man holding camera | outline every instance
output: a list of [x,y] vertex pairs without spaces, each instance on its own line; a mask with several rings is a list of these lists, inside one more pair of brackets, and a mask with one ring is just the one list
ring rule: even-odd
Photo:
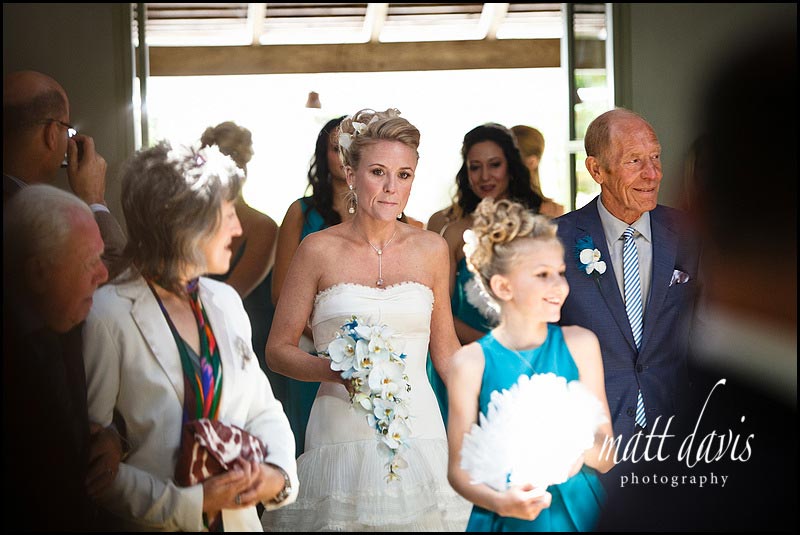
[[70,124],[69,100],[63,87],[51,77],[35,71],[19,71],[7,75],[4,80],[3,105],[3,204],[22,188],[35,183],[53,184],[61,167],[66,167],[70,187],[74,193],[91,207],[100,230],[104,245],[103,260],[112,279],[116,273],[115,266],[125,246],[126,238],[120,226],[105,205],[106,160],[96,152],[93,138],[78,133]]

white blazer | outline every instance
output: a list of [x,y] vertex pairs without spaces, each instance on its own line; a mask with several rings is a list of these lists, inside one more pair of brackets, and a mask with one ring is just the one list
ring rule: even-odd
[[[89,420],[109,426],[115,408],[124,419],[131,451],[110,488],[100,499],[102,504],[131,524],[131,530],[163,530],[202,531],[203,486],[178,487],[173,480],[180,444],[184,389],[184,376],[178,349],[162,311],[143,278],[107,285],[97,290],[83,332],[83,350],[87,379]],[[292,481],[292,493],[280,506],[294,502],[299,488],[296,466],[294,437],[287,418],[252,350],[250,323],[239,296],[231,286],[206,278],[200,278],[200,297],[219,347],[223,374],[218,420],[238,426],[259,437],[267,446],[267,462],[283,467]],[[223,510],[223,520],[226,531],[264,531],[255,507],[236,510]],[[267,510],[277,508],[274,504],[265,503]]]

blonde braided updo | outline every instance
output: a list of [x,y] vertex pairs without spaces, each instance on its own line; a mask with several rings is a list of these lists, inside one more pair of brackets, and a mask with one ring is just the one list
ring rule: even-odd
[[493,293],[489,282],[494,274],[506,275],[511,269],[517,254],[517,245],[524,239],[559,242],[556,234],[557,226],[546,216],[535,214],[520,203],[504,199],[496,201],[492,198],[485,198],[480,202],[473,215],[473,227],[464,233],[464,249],[468,267],[477,277],[483,289],[496,303],[497,299]]

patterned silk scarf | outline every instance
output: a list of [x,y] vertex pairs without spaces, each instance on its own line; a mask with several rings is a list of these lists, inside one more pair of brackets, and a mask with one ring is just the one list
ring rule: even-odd
[[197,323],[200,342],[200,373],[197,372],[188,357],[188,353],[184,350],[181,355],[184,372],[185,381],[191,384],[194,396],[188,395],[188,391],[185,392],[184,414],[184,422],[195,419],[206,418],[213,420],[217,419],[222,380],[222,372],[221,361],[217,344],[205,311],[199,298],[199,288],[198,279],[193,279],[187,286],[187,292],[190,298],[190,304]]
[[199,372],[193,363],[188,351],[186,343],[176,329],[165,307],[150,283],[148,283],[167,321],[178,348],[184,373],[184,400],[183,423],[196,419],[205,418],[216,419],[218,410],[221,391],[222,377],[221,361],[217,344],[210,324],[199,297],[199,288],[198,279],[192,279],[187,286],[187,293],[189,297],[189,302],[197,323],[200,342],[200,350],[199,357],[200,361]]

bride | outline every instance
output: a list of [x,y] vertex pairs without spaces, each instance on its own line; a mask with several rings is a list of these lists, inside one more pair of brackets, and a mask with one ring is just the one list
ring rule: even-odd
[[[305,453],[298,458],[299,496],[293,505],[264,513],[261,520],[266,531],[464,531],[471,506],[447,484],[447,439],[438,406],[424,368],[429,350],[438,373],[446,380],[450,357],[459,347],[449,306],[447,245],[439,235],[398,222],[409,197],[418,159],[419,131],[393,108],[381,113],[365,109],[343,120],[340,126],[340,152],[350,190],[349,211],[355,215],[351,220],[309,235],[300,245],[292,261],[277,308],[266,350],[266,359],[272,370],[299,380],[322,382],[313,406],[306,433]],[[388,325],[405,354],[405,369],[411,388],[408,404],[411,431],[402,454],[405,463],[397,472],[399,479],[387,478],[390,460],[363,413],[352,408],[347,383],[325,358],[313,356],[297,347],[305,325],[310,324],[318,353],[324,353],[338,331],[355,314],[374,324]]]

